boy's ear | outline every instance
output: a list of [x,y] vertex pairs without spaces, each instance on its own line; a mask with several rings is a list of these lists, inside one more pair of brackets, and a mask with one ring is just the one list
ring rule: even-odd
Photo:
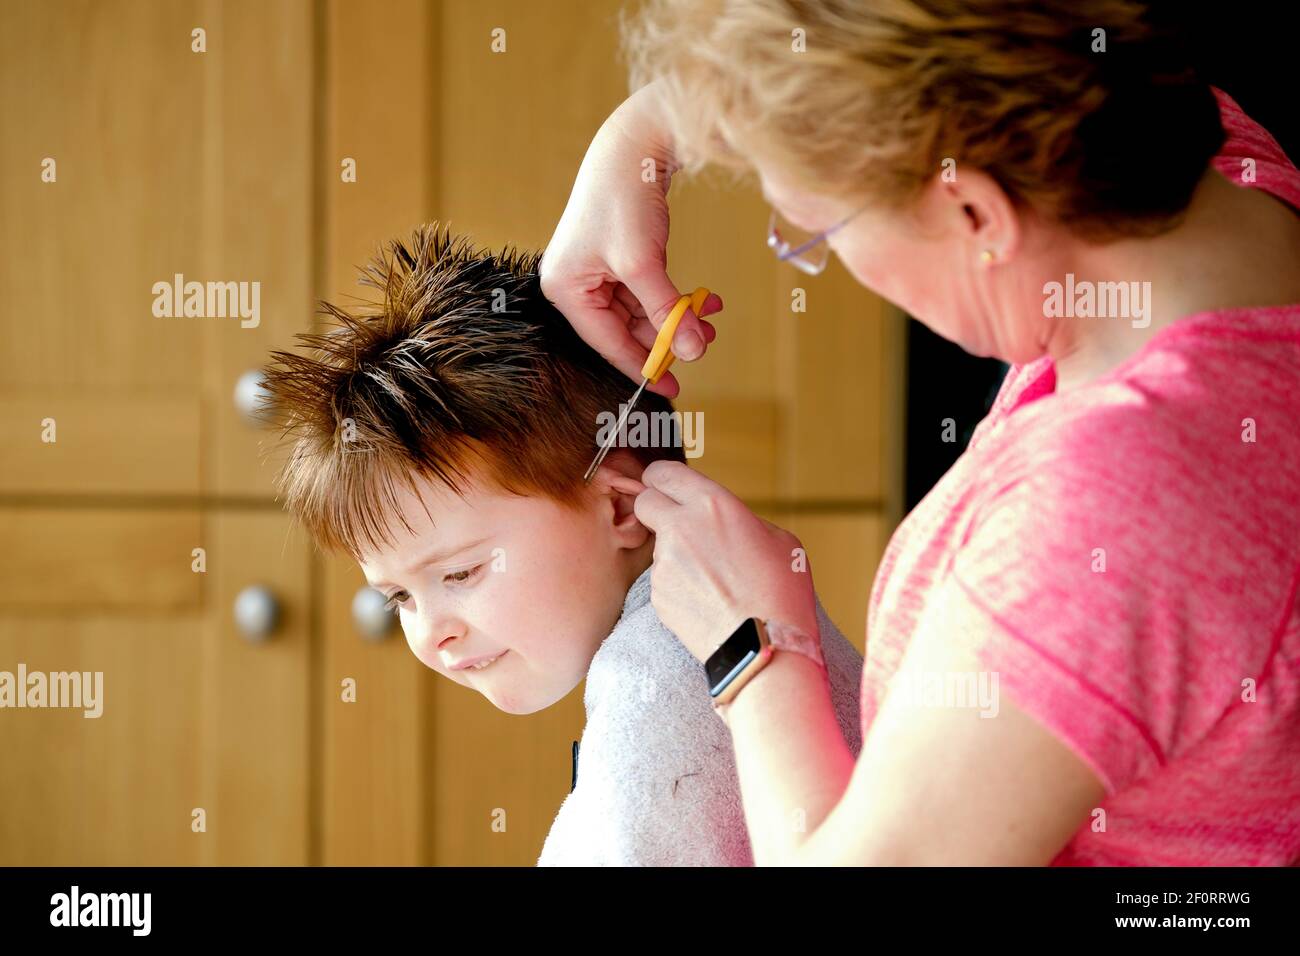
[[636,517],[634,508],[636,497],[645,488],[640,479],[644,467],[632,454],[622,449],[616,449],[610,453],[592,477],[591,484],[595,493],[610,502],[612,510],[612,529],[624,547],[631,548],[640,547],[649,537],[650,533]]

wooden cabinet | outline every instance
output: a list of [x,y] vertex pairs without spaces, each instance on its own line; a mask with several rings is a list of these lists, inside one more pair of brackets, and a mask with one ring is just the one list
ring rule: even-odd
[[[352,617],[352,599],[364,582],[351,562],[318,554],[275,502],[276,441],[244,419],[232,398],[239,378],[314,324],[314,301],[356,295],[356,268],[383,241],[435,217],[489,245],[545,246],[592,133],[627,91],[617,51],[616,2],[389,2],[383,10],[346,2],[111,2],[0,6],[0,492],[0,671],[103,671],[104,716],[54,709],[0,709],[0,864],[532,864],[570,781],[570,745],[583,729],[582,687],[545,713],[513,718],[419,665],[398,631],[379,641],[363,637]],[[834,266],[812,279],[775,262],[763,242],[768,212],[755,188],[675,181],[670,272],[681,286],[709,285],[727,300],[718,339],[705,362],[680,366],[681,409],[705,416],[705,453],[692,463],[804,538],[825,605],[859,648],[871,573],[900,507],[901,318]],[[258,318],[155,315],[155,284],[182,281],[258,283]],[[235,599],[248,587],[265,587],[280,613],[269,639],[250,642],[234,620]],[[795,288],[803,288],[807,311],[791,311]]]

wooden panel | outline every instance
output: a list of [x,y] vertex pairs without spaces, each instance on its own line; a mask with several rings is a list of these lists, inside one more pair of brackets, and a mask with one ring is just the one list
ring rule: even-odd
[[[309,791],[310,729],[309,684],[310,626],[309,552],[305,540],[282,514],[254,513],[205,515],[205,538],[209,543],[208,583],[211,602],[202,637],[202,778],[200,794],[209,817],[202,862],[216,865],[306,865],[309,861],[311,810]],[[281,607],[281,624],[265,643],[249,643],[236,628],[232,610],[239,591],[251,585],[264,585],[274,593]]]
[[[435,167],[435,214],[486,243],[543,248],[560,217],[577,169],[594,132],[627,94],[626,73],[617,58],[616,15],[621,4],[607,0],[549,0],[544,4],[509,0],[437,3],[436,110],[438,161]],[[493,30],[504,30],[505,52],[492,52]],[[640,176],[639,167],[628,174]]]
[[[357,270],[384,240],[403,235],[428,217],[436,127],[432,7],[411,0],[390,4],[381,18],[366,6],[334,0],[323,7],[325,38],[324,154],[315,156],[324,228],[321,298],[337,301],[373,294],[357,287]],[[440,771],[440,756],[430,745],[429,709],[433,677],[408,650],[400,631],[381,644],[363,642],[351,621],[351,600],[364,580],[356,565],[343,557],[324,560],[323,645],[315,711],[322,732],[321,862],[333,865],[416,865],[430,862],[430,830],[439,817],[431,801],[428,779]],[[344,703],[339,692],[345,677],[357,681],[357,702]],[[340,164],[346,158],[356,162],[356,182],[342,182]]]
[[[715,322],[719,334],[703,361],[673,366],[682,384],[680,407],[695,407],[716,399],[776,403],[781,409],[773,497],[793,501],[850,501],[865,505],[879,504],[894,491],[897,449],[890,444],[903,419],[895,377],[902,374],[901,317],[881,299],[856,283],[834,256],[822,276],[808,276],[776,261],[764,243],[769,212],[755,184],[747,187],[708,172],[696,181],[675,180],[670,198],[673,218],[669,274],[684,288],[703,283],[721,294],[727,307]],[[803,312],[793,311],[795,290],[801,290]]]
[[[201,21],[198,3],[85,2],[52,4],[8,3],[0,6],[0,236],[0,300],[5,303],[0,378],[7,388],[40,387],[61,395],[65,387],[192,389],[201,376],[200,341],[203,320],[154,317],[152,284],[201,267],[202,189],[205,61],[190,51],[190,30]],[[42,182],[42,164],[47,157],[56,163],[57,182]]]
[[[781,465],[784,450],[781,444],[782,428],[782,407],[776,401],[733,399],[696,396],[675,403],[682,415],[699,415],[692,424],[698,457],[686,459],[689,465],[746,500],[771,501],[779,496]],[[683,443],[686,444],[686,423],[683,419]]]
[[[322,803],[323,864],[330,865],[422,865],[426,860],[426,830],[435,820],[426,790],[426,763],[431,760],[425,707],[438,677],[410,652],[399,627],[380,642],[365,639],[352,624],[351,601],[366,582],[357,565],[342,557],[325,560],[324,642],[320,679],[314,690],[323,738]],[[354,681],[355,701],[343,699],[343,681]]]
[[[315,171],[321,178],[322,215],[325,228],[325,267],[321,297],[334,301],[355,295],[373,299],[374,291],[357,287],[358,269],[388,238],[409,235],[411,228],[431,217],[430,191],[435,159],[433,147],[439,120],[434,110],[434,70],[437,57],[431,47],[431,7],[413,0],[399,0],[386,5],[382,17],[367,5],[334,0],[327,5],[326,109],[324,113],[324,155],[317,156]],[[346,157],[356,161],[356,182],[342,182],[340,165]]]
[[[200,407],[197,398],[171,393],[146,396],[126,395],[119,392],[79,393],[56,388],[44,393],[34,389],[18,393],[0,393],[0,447],[5,448],[5,467],[0,470],[0,492],[19,494],[197,494],[200,489]],[[47,441],[47,420],[53,420],[53,442]]]
[[314,175],[328,176],[326,158],[315,152],[313,10],[310,0],[208,2],[203,5],[201,22],[209,29],[209,52],[203,55],[204,94],[203,140],[203,278],[260,282],[260,314],[257,326],[217,319],[204,321],[204,392],[210,404],[207,487],[220,494],[270,495],[284,452],[269,434],[249,425],[238,412],[231,396],[241,374],[262,365],[271,349],[290,346],[294,334],[308,329],[314,309],[313,272],[316,260],[313,212]]
[[774,278],[779,264],[764,243],[769,215],[756,186],[740,184],[708,171],[697,180],[675,177],[670,194],[672,222],[669,246],[670,276],[686,291],[702,284],[722,296],[726,309],[713,321],[719,333],[704,359],[693,363],[677,362],[673,369],[682,384],[682,401],[692,401],[701,396],[783,401],[780,326],[798,319],[788,313],[788,300],[783,303],[773,296]]
[[[17,537],[5,536],[6,545],[36,544],[27,532],[38,524],[47,536],[37,560],[88,548],[87,560],[73,561],[67,586],[125,598],[124,582],[133,576],[139,590],[129,609],[68,613],[76,595],[37,611],[0,606],[0,670],[102,672],[102,716],[86,719],[84,709],[28,708],[0,710],[0,749],[7,768],[0,779],[0,864],[69,865],[306,864],[309,821],[307,697],[308,603],[306,552],[301,542],[286,541],[287,521],[279,515],[254,513],[210,518],[179,510],[129,515],[151,543],[92,542],[102,529],[120,530],[127,517],[81,512],[20,516]],[[236,593],[251,582],[270,586],[283,605],[284,623],[269,643],[251,646],[237,633],[230,613]],[[166,577],[185,576],[202,581],[203,605],[177,609],[171,592],[146,580],[159,571]],[[208,552],[207,572],[194,575],[187,548],[164,567],[159,547],[197,539]],[[192,832],[192,810],[206,810],[207,832]],[[99,561],[99,546],[111,554]]]
[[[3,487],[45,492],[195,493],[201,480],[194,450],[204,438],[202,490],[228,494],[270,494],[276,463],[260,464],[263,436],[239,417],[232,400],[236,380],[307,324],[312,311],[313,30],[310,0],[265,3],[121,2],[5,5],[0,16],[0,170],[0,295],[7,304],[2,328],[9,347],[0,354],[0,380],[44,409],[88,395],[90,404],[68,407],[94,413],[97,400],[137,402],[158,414],[60,418],[60,431],[101,434],[109,471],[72,469],[51,487],[38,483],[44,471],[6,475]],[[173,284],[179,274],[184,282],[242,283],[258,292],[258,316],[160,317],[154,314],[155,283]],[[206,29],[207,52],[191,51],[191,29]],[[56,162],[57,181],[42,182],[42,162]],[[202,400],[208,417],[201,434],[194,410]],[[124,471],[120,459],[130,451],[134,470]],[[29,434],[23,417],[19,438]]]
[[[858,285],[834,256],[825,273],[814,278],[782,265],[777,280],[780,333],[777,338],[784,374],[778,375],[789,410],[784,490],[788,497],[800,501],[853,499],[877,502],[886,494],[888,467],[885,431],[902,427],[901,407],[886,415],[887,367],[901,367],[901,357],[887,350],[892,324],[900,321],[881,299]],[[793,289],[804,290],[807,312],[797,314],[790,311]]]
[[[580,738],[584,721],[582,698],[586,683],[579,684],[566,698],[545,710],[522,717],[503,713],[474,691],[439,677],[432,710],[437,771],[432,781],[433,804],[436,808],[431,863],[452,866],[534,866],[554,817],[571,786],[572,742]],[[504,830],[493,829],[496,819],[504,820]]]
[[128,865],[194,865],[204,860],[207,836],[191,832],[191,809],[206,805],[198,740],[202,729],[203,619],[199,614],[74,617],[35,616],[0,611],[0,669],[15,674],[21,662],[29,671],[102,671],[102,716],[87,720],[80,709],[0,709],[0,748],[6,769],[0,776],[0,865],[83,866]]
[[197,611],[201,603],[202,576],[193,570],[192,550],[201,546],[199,515],[194,512],[28,509],[0,507],[0,609],[42,611],[63,616],[81,615],[100,610],[126,610]]
[[881,423],[881,478],[882,512],[886,528],[891,535],[905,515],[906,492],[905,487],[907,423],[906,403],[908,370],[907,339],[907,325],[910,320],[897,306],[886,302],[884,316],[883,362],[880,413]]

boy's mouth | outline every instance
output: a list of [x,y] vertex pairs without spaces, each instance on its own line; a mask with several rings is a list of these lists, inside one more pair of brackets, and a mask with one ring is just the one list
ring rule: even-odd
[[490,666],[508,653],[508,649],[495,654],[485,655],[463,659],[448,665],[448,670],[459,671],[469,670],[474,671],[483,670]]

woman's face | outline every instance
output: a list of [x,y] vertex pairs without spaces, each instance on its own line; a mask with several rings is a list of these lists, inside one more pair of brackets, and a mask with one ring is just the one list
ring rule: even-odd
[[[1043,255],[1029,255],[1028,236],[1039,237],[991,179],[975,171],[963,173],[964,183],[942,183],[936,175],[913,206],[903,211],[886,211],[843,198],[801,190],[777,170],[758,164],[759,175],[767,201],[792,224],[811,233],[820,233],[853,214],[853,218],[825,240],[851,274],[863,285],[902,308],[937,333],[975,355],[996,357],[1008,362],[1027,362],[1042,355],[1049,327],[1043,316],[1042,285],[1050,267]],[[998,254],[994,262],[986,262],[980,255],[986,247]]]

